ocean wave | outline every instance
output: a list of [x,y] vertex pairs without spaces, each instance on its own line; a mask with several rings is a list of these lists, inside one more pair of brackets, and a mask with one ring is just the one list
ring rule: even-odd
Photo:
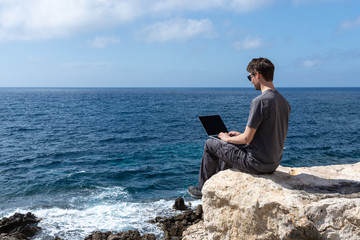
[[[149,233],[153,233],[160,239],[164,237],[162,230],[156,225],[149,223],[149,220],[155,219],[156,216],[172,216],[181,212],[172,209],[172,205],[174,204],[174,200],[168,200],[162,199],[157,201],[149,202],[109,201],[109,199],[118,199],[119,195],[123,196],[127,194],[122,187],[116,187],[112,188],[99,188],[87,197],[87,202],[84,197],[79,197],[82,199],[74,199],[75,202],[82,203],[72,208],[62,208],[57,206],[49,207],[42,207],[33,209],[19,208],[7,215],[11,215],[15,212],[25,213],[30,211],[43,220],[38,224],[42,229],[34,238],[34,240],[40,240],[53,239],[56,235],[65,240],[80,240],[94,231],[98,230],[103,231],[114,231],[112,232],[126,231],[130,229],[138,229],[141,234]],[[188,203],[195,207],[202,202],[199,200],[192,200]]]
[[92,200],[90,201],[102,202],[106,201],[108,202],[112,202],[121,200],[122,201],[131,199],[131,195],[126,191],[124,187],[114,186],[116,187],[97,187],[97,190],[92,192],[86,199],[87,201]]

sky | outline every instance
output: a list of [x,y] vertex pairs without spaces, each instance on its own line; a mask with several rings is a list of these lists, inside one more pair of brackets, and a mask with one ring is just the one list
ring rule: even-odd
[[261,57],[269,58],[275,64],[274,87],[360,87],[360,0],[75,0],[0,0],[0,87],[253,87],[247,79],[246,65],[254,58]]

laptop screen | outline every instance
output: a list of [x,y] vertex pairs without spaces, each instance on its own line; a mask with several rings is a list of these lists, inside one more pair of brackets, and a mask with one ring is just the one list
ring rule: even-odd
[[199,116],[199,120],[200,120],[205,130],[209,136],[218,134],[221,132],[228,132],[228,131],[220,116],[218,115],[213,115],[209,116]]

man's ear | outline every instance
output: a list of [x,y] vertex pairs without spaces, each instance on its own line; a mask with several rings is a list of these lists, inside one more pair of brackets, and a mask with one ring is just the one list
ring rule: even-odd
[[260,80],[261,79],[265,80],[262,75],[261,73],[257,72],[256,73],[256,77]]

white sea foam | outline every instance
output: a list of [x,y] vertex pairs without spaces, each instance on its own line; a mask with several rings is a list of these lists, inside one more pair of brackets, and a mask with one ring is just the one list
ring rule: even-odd
[[[89,201],[89,200],[94,201],[105,201],[110,203],[115,201],[116,202],[120,199],[124,200],[128,200],[131,199],[131,198],[127,191],[125,191],[123,187],[115,186],[117,187],[98,187],[98,189],[90,194],[91,195],[84,200]],[[72,200],[75,202],[79,200],[79,198],[76,198]]]
[[87,172],[83,170],[79,171],[76,171],[65,175],[68,177],[71,177],[76,174],[85,173]]
[[130,229],[138,229],[142,232],[150,232],[161,236],[161,231],[155,226],[147,222],[151,219],[155,218],[158,205],[162,208],[167,204],[166,200],[153,203],[130,203],[128,202],[111,205],[98,205],[90,208],[82,209],[61,209],[57,208],[45,209],[41,209],[33,211],[35,215],[43,219],[39,225],[44,231],[35,239],[43,239],[47,236],[55,236],[57,235],[64,239],[84,239],[85,236],[96,230],[105,231],[122,231]]
[[[50,240],[57,236],[65,240],[82,240],[86,236],[96,230],[117,232],[122,231],[126,231],[130,229],[138,229],[141,234],[150,233],[154,234],[161,239],[164,235],[158,225],[147,222],[153,219],[157,216],[168,216],[180,213],[172,209],[172,205],[174,204],[174,200],[161,200],[150,202],[132,202],[126,200],[126,194],[120,186],[114,188],[104,188],[100,191],[90,195],[88,201],[85,203],[84,199],[73,199],[74,203],[79,202],[80,206],[75,206],[71,208],[61,208],[56,206],[52,207],[34,209],[30,210],[26,209],[18,209],[17,212],[24,213],[28,211],[32,212],[38,217],[42,219],[39,225],[43,230],[33,240]],[[197,206],[202,201],[191,201],[192,206]],[[123,200],[113,201],[120,196],[124,197]]]

